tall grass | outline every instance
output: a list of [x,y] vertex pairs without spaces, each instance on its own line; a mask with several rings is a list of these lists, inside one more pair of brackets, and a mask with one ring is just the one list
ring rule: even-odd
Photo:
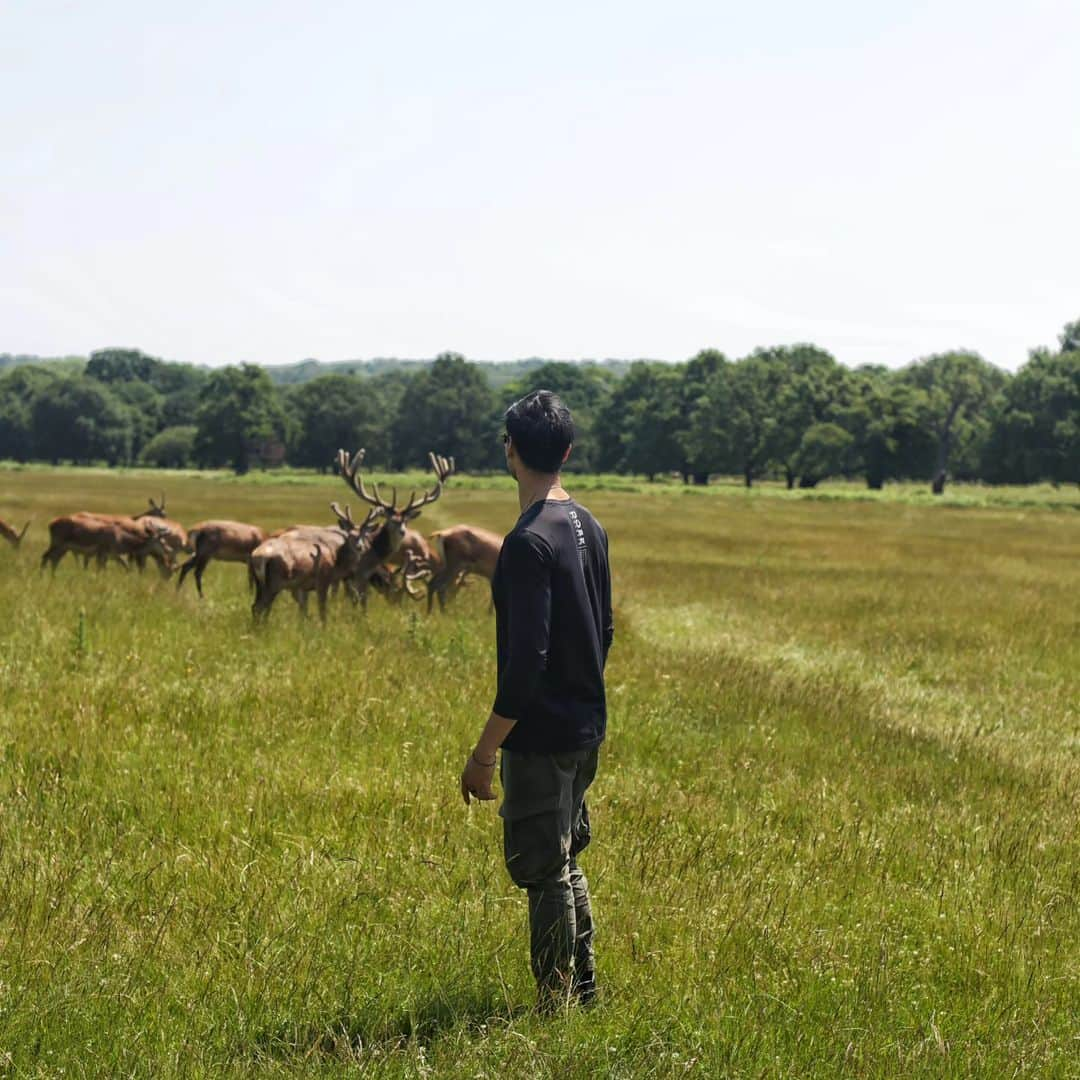
[[[54,578],[36,571],[49,515],[81,507],[135,511],[160,487],[156,476],[32,470],[3,473],[0,515],[35,518],[22,551],[0,550],[0,1058],[15,1075],[209,1075],[596,1076],[1076,1076],[1080,1044],[1080,862],[1077,843],[1080,740],[1080,516],[1014,506],[973,508],[755,497],[684,498],[677,488],[640,494],[593,487],[586,500],[611,532],[618,629],[608,674],[611,730],[592,800],[596,842],[583,858],[597,906],[602,1007],[546,1023],[531,1016],[524,901],[505,876],[494,808],[461,805],[455,778],[493,698],[492,626],[483,587],[467,588],[444,618],[373,603],[366,618],[341,603],[324,629],[281,602],[264,630],[252,629],[242,567],[210,566],[204,602],[153,577],[61,566]],[[169,509],[184,521],[226,515],[271,526],[324,519],[341,481],[241,482],[170,476]],[[464,520],[505,531],[517,515],[511,490],[455,480],[421,521],[428,529]]]

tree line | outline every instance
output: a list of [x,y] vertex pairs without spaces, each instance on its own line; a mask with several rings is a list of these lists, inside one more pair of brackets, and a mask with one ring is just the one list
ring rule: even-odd
[[213,369],[163,361],[128,348],[94,352],[84,364],[21,364],[0,373],[0,458],[119,465],[226,467],[239,471],[283,464],[327,470],[338,447],[366,447],[368,463],[392,469],[422,466],[431,447],[456,458],[461,470],[497,469],[502,466],[501,415],[507,404],[532,388],[552,388],[571,405],[579,431],[571,467],[580,471],[682,476],[686,482],[706,483],[713,474],[737,475],[749,486],[763,477],[780,476],[791,487],[813,487],[827,477],[863,478],[872,489],[894,480],[926,480],[941,492],[948,477],[994,483],[1080,483],[1080,320],[1065,326],[1056,348],[1033,348],[1024,367],[1012,375],[968,351],[942,352],[894,369],[878,366],[846,367],[810,343],[761,349],[734,360],[711,348],[680,364],[639,361],[622,367],[548,362],[495,387],[482,366],[450,352],[423,366],[382,370],[375,374],[326,374],[301,383],[277,385],[266,369],[252,364]]

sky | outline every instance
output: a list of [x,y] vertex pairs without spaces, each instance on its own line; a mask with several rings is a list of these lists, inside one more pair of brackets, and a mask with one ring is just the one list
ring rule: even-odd
[[1072,0],[876,3],[864,0],[569,3],[324,3],[7,0],[0,8],[0,352],[79,355],[104,346],[131,346],[168,359],[210,364],[430,356],[449,349],[475,359],[645,357],[676,361],[713,346],[736,358],[756,347],[810,340],[846,363],[899,365],[944,349],[967,348],[1012,371],[1080,314],[1080,6]]

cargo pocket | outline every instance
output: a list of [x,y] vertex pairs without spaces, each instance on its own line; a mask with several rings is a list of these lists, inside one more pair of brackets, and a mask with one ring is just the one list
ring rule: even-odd
[[519,888],[528,888],[563,879],[569,881],[568,870],[571,851],[571,838],[564,821],[564,814],[558,810],[515,819],[504,819],[504,850],[506,865],[512,880]]
[[540,814],[561,811],[569,818],[571,798],[571,778],[553,756],[524,754],[504,750],[501,755],[500,778],[503,791],[503,800],[498,813],[508,822]]

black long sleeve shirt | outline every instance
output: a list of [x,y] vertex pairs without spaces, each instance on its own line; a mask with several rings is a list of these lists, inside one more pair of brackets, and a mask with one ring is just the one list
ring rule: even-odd
[[606,703],[603,672],[613,635],[613,624],[607,535],[591,513],[573,500],[546,500],[530,505],[504,540],[492,584],[496,615],[498,686],[493,712],[517,722],[502,745],[510,750],[528,753],[556,753],[593,747],[603,740],[606,729]]

